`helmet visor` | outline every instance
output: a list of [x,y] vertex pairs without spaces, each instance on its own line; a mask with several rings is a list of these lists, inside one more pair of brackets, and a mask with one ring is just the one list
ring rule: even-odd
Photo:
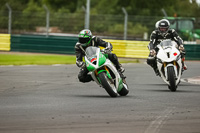
[[169,28],[161,27],[158,29],[162,32],[166,32],[168,29]]
[[79,41],[81,43],[88,43],[90,40],[90,38],[81,38],[80,36]]

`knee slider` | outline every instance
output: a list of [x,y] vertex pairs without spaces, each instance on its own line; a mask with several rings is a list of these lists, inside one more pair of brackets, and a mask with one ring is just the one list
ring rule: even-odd
[[78,75],[78,78],[80,82],[84,82],[84,77],[80,72]]

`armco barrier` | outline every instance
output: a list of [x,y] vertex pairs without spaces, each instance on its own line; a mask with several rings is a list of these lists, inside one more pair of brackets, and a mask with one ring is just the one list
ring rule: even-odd
[[10,43],[11,45],[10,40],[10,34],[0,34],[0,50],[6,51],[10,51]]
[[74,47],[78,39],[74,37],[56,36],[50,36],[48,37],[40,35],[12,35],[11,38],[11,51],[29,52],[47,53],[51,53],[68,54],[75,54]]
[[[75,54],[74,47],[79,38],[74,37],[58,36],[50,36],[48,37],[40,35],[14,35],[10,36],[9,34],[0,34],[0,50],[9,51],[9,50],[13,51],[26,52],[50,53],[69,54]],[[134,41],[116,40],[102,39],[111,43],[112,43],[113,47],[113,53],[115,53],[118,57],[139,58],[147,58],[149,53],[149,51],[147,47],[149,42],[150,41]],[[200,44],[185,44],[186,54],[186,60],[200,60]]]
[[149,51],[147,47],[149,42],[147,41],[133,41],[117,40],[111,40],[103,39],[106,41],[110,42],[113,46],[113,53],[117,54],[118,57],[122,57],[137,58],[146,58],[148,57]]
[[[147,58],[149,53],[149,51],[147,47],[149,43],[149,41],[132,41],[116,40],[112,40],[104,39],[104,40],[109,42],[112,43],[113,47],[113,53],[117,54],[118,57],[122,57],[139,58]],[[200,44],[185,44],[186,54],[186,60],[200,60]]]
[[184,46],[186,50],[186,60],[200,60],[200,44],[185,44]]

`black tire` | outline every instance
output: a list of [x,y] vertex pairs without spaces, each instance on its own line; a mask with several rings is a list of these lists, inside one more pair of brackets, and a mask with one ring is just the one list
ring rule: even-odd
[[103,87],[111,97],[117,97],[118,95],[117,91],[118,90],[114,91],[115,88],[114,83],[111,82],[111,81],[107,76],[105,72],[101,72],[98,76],[99,76],[101,83]]
[[168,88],[173,92],[176,91],[177,88],[176,85],[175,75],[174,68],[171,66],[167,68],[168,78],[170,86],[169,84]]
[[[125,81],[124,83],[123,81],[123,88],[121,89],[122,90],[117,93],[121,96],[125,96],[129,93],[128,86]],[[124,80],[125,80],[125,79],[124,78]]]

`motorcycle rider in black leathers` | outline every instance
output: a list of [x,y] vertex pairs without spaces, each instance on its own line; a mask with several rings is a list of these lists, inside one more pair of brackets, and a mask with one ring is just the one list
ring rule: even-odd
[[95,36],[92,36],[91,30],[85,29],[81,31],[80,31],[79,35],[79,39],[75,46],[76,61],[76,65],[81,68],[79,74],[78,73],[78,78],[80,82],[90,82],[92,79],[93,78],[89,75],[88,74],[89,71],[88,71],[84,62],[83,61],[83,57],[85,56],[85,52],[84,52],[87,47],[92,46],[98,47],[101,46],[106,48],[105,51],[107,51],[108,57],[108,58],[116,67],[119,73],[122,78],[125,78],[122,73],[126,70],[121,66],[121,65],[118,60],[117,56],[115,54],[111,53],[113,47],[111,43],[103,41],[103,40]]
[[170,24],[168,20],[166,19],[162,19],[156,24],[156,28],[151,34],[150,38],[150,42],[148,46],[148,47],[150,51],[149,57],[147,59],[147,64],[151,66],[154,70],[157,76],[160,75],[158,70],[156,62],[156,58],[155,56],[158,50],[156,47],[162,40],[170,39],[176,42],[181,53],[183,66],[183,70],[187,70],[187,67],[184,62],[185,57],[185,50],[183,45],[183,41],[178,34],[174,29],[170,29]]

